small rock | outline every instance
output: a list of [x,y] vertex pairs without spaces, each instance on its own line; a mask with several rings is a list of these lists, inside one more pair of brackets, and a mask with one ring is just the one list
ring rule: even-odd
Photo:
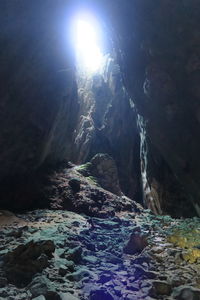
[[127,300],[134,300],[138,299],[138,295],[137,292],[133,292],[130,294],[128,294],[122,299]]
[[155,281],[154,280],[152,289],[153,295],[167,295],[167,296],[171,295],[172,289],[171,285],[166,282],[162,281]]
[[114,288],[115,294],[119,297],[123,296],[122,295],[121,288],[121,286],[115,286]]
[[60,274],[58,275],[65,276],[67,274],[68,270],[68,268],[66,266],[62,265],[61,265],[58,272]]
[[80,300],[78,298],[69,293],[60,293],[59,296],[60,296],[60,300]]
[[135,231],[132,233],[128,242],[124,248],[124,253],[132,255],[138,252],[142,252],[144,248],[148,245],[147,238],[144,236],[142,234],[140,230],[140,229],[137,231]]
[[87,269],[85,268],[81,268],[75,272],[68,275],[67,278],[68,280],[73,281],[79,281],[86,277],[93,277],[93,273]]
[[35,297],[43,295],[45,296],[48,292],[53,292],[55,291],[54,287],[53,287],[51,282],[47,277],[43,276],[38,276],[34,278],[29,286],[29,289],[33,297]]
[[112,280],[112,278],[111,274],[101,274],[98,282],[102,284],[103,284],[111,280]]
[[98,261],[98,258],[96,256],[88,255],[89,256],[85,256],[83,260],[84,262],[95,265]]
[[70,270],[68,271],[74,272],[75,266],[74,262],[69,260],[67,260],[65,264],[65,266]]
[[82,249],[79,245],[78,247],[76,247],[73,249],[68,250],[67,254],[66,252],[67,259],[71,260],[75,263],[79,263],[81,261],[82,257]]
[[93,300],[114,300],[113,296],[108,292],[106,290],[100,289],[99,290],[91,291],[90,294],[90,298],[88,299]]
[[183,300],[199,300],[200,298],[200,289],[197,289],[190,286],[181,286],[179,287],[174,289],[173,295],[174,299]]
[[120,258],[114,255],[110,254],[106,257],[106,261],[109,263],[113,264],[118,265],[123,263],[123,260]]
[[53,291],[47,291],[47,293],[45,295],[45,299],[48,300],[60,300],[61,299],[59,294],[57,292]]

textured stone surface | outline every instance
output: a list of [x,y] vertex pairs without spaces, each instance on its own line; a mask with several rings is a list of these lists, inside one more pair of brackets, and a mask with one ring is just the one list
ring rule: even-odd
[[98,153],[90,160],[91,164],[90,171],[92,176],[94,176],[101,187],[117,195],[121,196],[122,194],[121,189],[119,183],[118,172],[115,161],[110,156],[106,154]]
[[[36,254],[36,245],[42,245],[41,238],[47,241],[51,240],[55,248],[53,256],[49,258],[49,264],[40,272],[34,275],[27,284],[19,274],[12,283],[6,281],[6,274],[1,267],[0,282],[0,299],[10,299],[28,300],[32,299],[61,300],[86,300],[90,299],[101,300],[105,299],[124,300],[143,299],[147,300],[158,299],[166,300],[173,299],[199,299],[199,276],[200,266],[199,261],[190,261],[184,260],[185,248],[180,245],[176,246],[168,241],[174,231],[179,232],[184,228],[188,230],[191,240],[191,233],[199,227],[199,218],[183,219],[174,219],[168,216],[156,216],[144,209],[138,213],[127,211],[117,213],[117,216],[107,218],[91,217],[63,210],[56,211],[50,210],[36,210],[17,215],[15,220],[11,214],[6,216],[9,225],[5,225],[4,218],[0,214],[0,262],[4,261],[6,256],[12,257],[16,263],[14,267],[22,270],[25,261],[27,270],[34,266],[34,259],[20,261],[19,257],[13,256],[17,249],[25,249],[23,257],[30,252]],[[148,244],[142,252],[126,253],[122,252],[132,232],[139,232],[148,238]],[[14,239],[9,234],[14,230],[21,231],[21,236]],[[188,251],[194,250],[192,242]],[[30,239],[34,239],[35,243],[29,243]],[[65,271],[60,273],[61,269]]]
[[32,241],[24,245],[20,245],[12,251],[6,254],[4,261],[5,261],[3,267],[7,278],[9,282],[21,287],[29,283],[34,275],[39,272],[42,272],[43,269],[47,267],[49,263],[48,260],[52,257],[52,253],[56,250],[53,242],[50,240],[48,241],[42,241],[35,243]]
[[[188,199],[196,211],[200,215],[200,161],[199,156],[200,148],[199,135],[200,109],[199,104],[200,94],[199,90],[200,50],[199,4],[197,0],[175,2],[170,0],[162,0],[158,3],[153,0],[86,1],[90,7],[99,10],[110,45],[110,51],[114,45],[113,57],[107,57],[102,74],[75,78],[74,58],[67,32],[69,16],[73,10],[71,6],[76,5],[79,1],[67,1],[61,0],[57,3],[39,0],[34,3],[2,0],[0,4],[1,24],[2,31],[0,42],[1,68],[0,72],[1,86],[0,96],[1,100],[0,121],[0,182],[2,191],[12,179],[16,185],[22,185],[20,193],[11,197],[11,203],[17,203],[16,198],[22,198],[21,207],[26,208],[24,202],[32,201],[28,189],[23,190],[23,183],[29,181],[27,186],[31,186],[36,176],[35,171],[46,163],[55,163],[70,158],[76,162],[87,163],[97,152],[107,153],[115,160],[119,176],[119,182],[123,193],[142,202],[141,182],[143,182],[143,194],[146,205],[156,213],[169,212],[175,214],[180,207],[179,215],[194,214],[194,210],[188,204]],[[139,122],[145,136],[139,135],[136,121],[138,113],[141,117]],[[4,195],[1,200],[2,206],[8,202]],[[147,164],[143,164],[141,154],[146,156]],[[12,190],[12,183],[5,192]],[[146,143],[141,145],[143,137]],[[26,175],[32,173],[32,178]],[[79,98],[77,96],[77,82]],[[142,171],[142,181],[140,177]]]
[[96,153],[106,153],[114,159],[118,170],[120,187],[125,195],[134,199],[136,198],[141,202],[140,185],[140,164],[139,162],[140,148],[139,136],[136,123],[136,114],[129,100],[129,96],[125,90],[120,72],[119,66],[113,58],[109,57],[104,62],[103,71],[99,74],[92,75],[82,74],[77,74],[78,82],[78,93],[80,101],[79,119],[77,124],[76,133],[74,139],[75,146],[74,161],[78,163],[84,163],[90,160]]
[[133,233],[131,235],[128,242],[127,243],[124,248],[124,253],[129,254],[141,253],[148,244],[147,239],[146,237],[142,235],[140,228],[136,229],[135,229]]
[[46,160],[51,163],[62,161],[70,152],[71,144],[70,144],[72,132],[76,122],[76,112],[78,107],[76,93],[76,86],[73,63],[73,56],[68,46],[66,47],[68,41],[64,39],[63,26],[64,19],[66,21],[67,11],[61,14],[62,8],[62,0],[58,11],[53,3],[49,4],[40,0],[36,3],[28,3],[22,0],[20,4],[17,1],[9,2],[3,0],[0,4],[1,26],[2,30],[0,42],[1,68],[0,72],[1,86],[0,96],[1,100],[0,125],[1,129],[0,136],[0,161],[1,167],[0,176],[0,180],[6,176],[13,176],[31,172],[36,169]]
[[116,44],[120,49],[118,55],[126,86],[131,94],[138,111],[144,118],[147,135],[183,186],[187,193],[187,197],[192,201],[197,213],[199,213],[200,185],[199,179],[200,167],[199,154],[200,150],[199,135],[199,61],[200,29],[198,16],[200,8],[197,0],[176,2],[168,0],[155,1],[135,0],[133,1],[116,1],[111,1],[105,5],[108,18],[112,23],[117,36]]

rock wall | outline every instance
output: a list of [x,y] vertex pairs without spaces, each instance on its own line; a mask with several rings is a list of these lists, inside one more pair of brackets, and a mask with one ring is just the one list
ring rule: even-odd
[[0,179],[11,176],[33,172],[45,161],[54,163],[62,160],[70,155],[73,129],[76,123],[76,115],[78,110],[77,91],[75,76],[73,55],[70,49],[70,45],[67,39],[67,11],[63,9],[63,1],[59,1],[59,6],[52,1],[39,1],[34,2],[24,1],[6,1],[2,0],[0,4],[0,21],[1,25],[0,46],[0,56],[1,60],[0,77],[1,82],[0,97],[1,102],[0,119],[0,163],[1,167],[0,174]]
[[138,112],[146,122],[146,133],[152,144],[157,150],[185,190],[197,213],[200,214],[200,163],[199,154],[200,150],[199,109],[199,56],[200,34],[199,16],[200,10],[199,1],[194,0],[190,1],[183,0],[179,1],[165,0],[158,1],[146,0],[123,1],[119,0],[106,3],[104,8],[107,15],[107,20],[114,32],[113,38],[118,52],[118,57],[124,77],[124,81],[129,92],[134,100]]
[[96,153],[107,153],[115,160],[118,170],[120,185],[123,192],[128,196],[141,202],[140,167],[140,139],[136,121],[136,115],[133,104],[124,87],[120,71],[119,66],[114,59],[109,56],[105,58],[103,70],[99,74],[89,75],[82,73],[78,73],[78,90],[80,105],[79,119],[74,138],[75,149],[74,154],[74,161],[78,163],[83,163],[89,161]]
[[[68,159],[78,163],[83,163],[89,160],[97,153],[106,153],[115,159],[117,167],[121,189],[128,196],[142,202],[140,175],[142,171],[143,189],[143,197],[147,206],[150,206],[149,193],[153,199],[154,210],[158,213],[172,210],[179,206],[184,207],[189,199],[198,214],[200,214],[200,135],[199,131],[200,113],[199,71],[200,67],[200,31],[199,18],[200,8],[197,0],[184,1],[161,0],[157,2],[153,0],[126,0],[96,1],[94,5],[88,0],[86,4],[93,7],[103,21],[105,32],[116,53],[116,59],[108,58],[102,73],[91,78],[79,77],[78,84],[78,96],[73,53],[68,39],[70,15],[80,1],[46,1],[39,0],[33,3],[15,0],[11,1],[2,0],[0,4],[0,21],[1,25],[0,48],[1,67],[0,72],[1,85],[0,94],[1,105],[0,116],[0,181],[9,176],[15,177],[32,173],[45,163],[53,164]],[[137,126],[137,114],[143,119],[143,128],[139,135]],[[142,130],[147,134],[142,142]]]

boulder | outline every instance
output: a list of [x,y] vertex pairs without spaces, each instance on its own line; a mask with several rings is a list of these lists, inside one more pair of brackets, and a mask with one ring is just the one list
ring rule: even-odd
[[6,254],[4,260],[3,268],[6,276],[9,282],[19,287],[22,287],[28,284],[36,273],[40,272],[49,265],[49,260],[52,256],[52,254],[55,250],[55,244],[50,240],[46,241],[41,241],[37,242],[31,241],[29,243],[20,245],[12,251]]
[[194,288],[190,286],[186,286],[182,285],[174,289],[173,294],[174,299],[183,300],[200,300],[200,289]]
[[131,235],[128,242],[127,243],[124,248],[124,253],[132,255],[133,254],[142,252],[144,248],[148,245],[147,238],[147,237],[142,234],[140,228],[136,229],[135,229],[133,233]]
[[103,188],[117,195],[121,196],[122,194],[121,189],[119,183],[118,172],[116,164],[112,157],[111,157],[107,154],[97,153],[91,160],[91,165],[90,172],[91,170],[91,175],[95,177],[99,185]]

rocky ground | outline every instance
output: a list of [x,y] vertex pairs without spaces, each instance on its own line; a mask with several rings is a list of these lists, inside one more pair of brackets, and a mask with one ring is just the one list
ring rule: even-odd
[[[80,168],[74,167],[65,172],[54,174],[54,184],[51,202],[52,209],[41,209],[19,214],[14,214],[8,211],[1,211],[0,218],[0,299],[19,300],[58,300],[95,300],[172,299],[200,299],[200,242],[199,238],[200,228],[200,219],[173,219],[168,216],[155,216],[149,210],[145,210],[139,205],[124,196],[117,196],[101,188],[95,180],[86,174],[80,175]],[[71,212],[63,207],[63,190],[67,191],[66,197],[68,202],[71,194]],[[87,168],[81,166],[81,174],[85,173]]]

